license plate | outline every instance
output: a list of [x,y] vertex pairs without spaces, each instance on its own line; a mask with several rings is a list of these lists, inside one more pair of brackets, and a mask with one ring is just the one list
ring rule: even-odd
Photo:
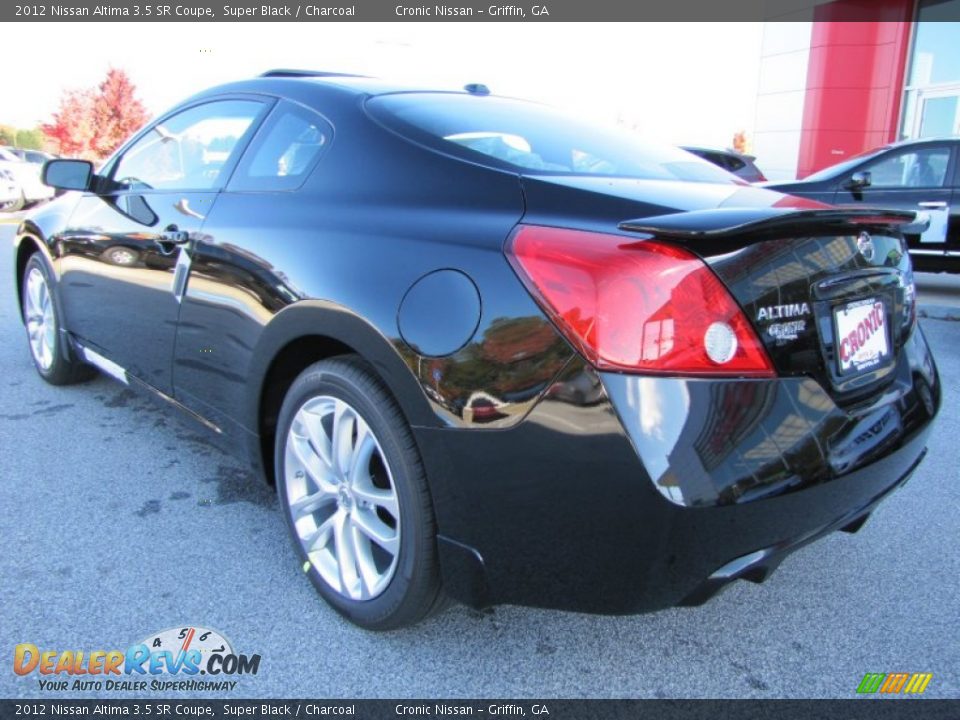
[[848,303],[834,310],[837,355],[840,375],[847,375],[866,371],[882,366],[891,356],[888,326],[888,315],[884,304],[879,298],[871,298]]

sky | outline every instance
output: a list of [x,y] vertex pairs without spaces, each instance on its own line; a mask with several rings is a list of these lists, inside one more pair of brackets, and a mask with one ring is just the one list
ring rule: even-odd
[[[111,66],[126,70],[148,109],[155,115],[194,93],[218,83],[241,79],[278,67],[318,69],[458,87],[471,82],[485,83],[495,93],[546,102],[599,122],[623,124],[655,142],[730,147],[734,132],[753,129],[763,31],[763,23],[347,23],[62,23],[20,24],[4,37],[5,57],[30,58],[27,69],[6,74],[0,99],[0,123],[29,128],[49,119],[63,90],[96,86]],[[38,52],[38,37],[46,51]]]

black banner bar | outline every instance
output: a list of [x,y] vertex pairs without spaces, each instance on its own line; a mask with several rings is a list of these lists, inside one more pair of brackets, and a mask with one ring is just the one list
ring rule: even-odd
[[[621,0],[467,0],[258,0],[39,0],[35,2],[4,2],[0,8],[0,22],[101,22],[105,21],[182,22],[261,22],[266,21],[299,22],[382,21],[445,22],[454,21],[492,22],[691,21],[808,21],[812,20],[857,21],[901,20],[886,4],[871,1],[833,5],[831,0],[673,0],[662,2],[627,2]],[[960,20],[960,10],[946,5],[945,15],[957,15],[943,20]]]
[[178,700],[0,700],[1,719],[74,717],[103,718],[129,717],[156,718],[160,720],[191,718],[234,719],[239,718],[287,720],[298,718],[362,718],[366,720],[388,720],[420,718],[488,718],[492,720],[722,720],[729,718],[740,720],[895,720],[921,718],[932,720],[956,720],[960,715],[960,700],[945,700],[860,698],[851,700],[471,700]]

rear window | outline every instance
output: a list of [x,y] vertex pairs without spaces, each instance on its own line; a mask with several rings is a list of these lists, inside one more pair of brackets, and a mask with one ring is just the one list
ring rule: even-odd
[[376,119],[408,138],[437,150],[479,163],[527,174],[593,175],[733,184],[740,182],[715,166],[678,148],[648,144],[634,134],[615,128],[592,125],[551,108],[533,103],[495,97],[437,93],[400,93],[376,97],[368,102],[367,108]]
[[740,170],[745,167],[746,163],[743,159],[734,156],[728,155],[726,158],[727,167],[731,172],[735,172]]

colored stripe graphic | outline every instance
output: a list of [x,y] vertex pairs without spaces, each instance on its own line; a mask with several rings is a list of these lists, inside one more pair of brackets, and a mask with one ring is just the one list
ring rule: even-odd
[[886,673],[866,673],[856,691],[858,693],[866,694],[878,692],[877,691],[886,677]]
[[923,693],[932,678],[932,673],[914,673],[907,684],[904,693],[912,693],[916,694]]
[[895,694],[900,692],[910,675],[906,673],[890,673],[880,689],[881,693]]
[[870,694],[878,692],[885,694],[920,694],[924,692],[932,679],[933,673],[866,673],[855,691],[859,694]]

